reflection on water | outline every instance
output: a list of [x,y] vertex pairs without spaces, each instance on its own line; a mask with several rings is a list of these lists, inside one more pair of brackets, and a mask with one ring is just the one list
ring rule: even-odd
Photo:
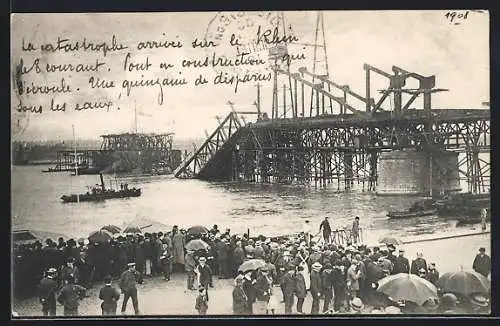
[[443,232],[455,228],[453,221],[441,219],[435,216],[397,220],[387,219],[386,211],[406,208],[418,199],[414,197],[378,197],[372,194],[360,193],[340,193],[335,189],[294,186],[230,183],[210,183],[197,180],[179,180],[169,176],[137,176],[115,179],[105,175],[105,182],[115,187],[121,183],[142,188],[142,196],[138,198],[118,199],[95,203],[61,203],[60,196],[64,194],[88,191],[86,187],[100,182],[98,176],[84,176],[74,177],[64,173],[41,173],[41,168],[36,166],[12,167],[12,227],[59,232],[68,236],[81,237],[105,224],[125,225],[141,223],[159,225],[166,228],[176,225],[187,227],[198,224],[209,226],[216,224],[221,228],[229,228],[234,232],[245,232],[250,229],[251,234],[265,234],[270,235],[294,233],[301,230],[304,219],[309,219],[317,229],[323,217],[328,216],[334,229],[350,226],[354,216],[360,216],[365,240],[370,241],[389,234],[402,237],[413,235]]

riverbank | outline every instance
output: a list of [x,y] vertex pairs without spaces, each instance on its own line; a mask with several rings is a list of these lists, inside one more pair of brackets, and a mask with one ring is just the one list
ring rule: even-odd
[[[417,252],[422,252],[427,262],[435,262],[438,270],[442,273],[460,270],[461,266],[466,270],[471,270],[473,261],[479,247],[485,247],[488,255],[491,249],[490,233],[484,233],[461,237],[433,240],[422,238],[423,242],[413,242],[402,245],[406,252],[406,256],[410,261],[415,258]],[[196,315],[197,313],[194,308],[197,291],[190,291],[186,289],[186,274],[175,274],[171,281],[167,282],[161,278],[152,278],[146,279],[143,285],[139,285],[139,305],[142,315]],[[214,278],[214,288],[209,288],[209,302],[208,314],[232,314],[232,296],[233,280],[221,279]],[[100,315],[100,301],[98,297],[98,292],[102,284],[97,284],[87,292],[89,296],[82,301],[79,310],[81,316],[93,316]],[[14,300],[12,309],[22,316],[41,316],[41,307],[36,297],[24,300]],[[264,305],[257,303],[254,307],[254,314],[265,314]],[[312,301],[309,294],[304,302],[304,312],[310,311]],[[276,286],[275,291],[277,301],[281,301],[281,290]],[[284,304],[278,304],[277,314],[284,314]],[[134,314],[130,301],[127,308],[127,314]],[[58,306],[58,315],[62,315],[62,307]],[[364,313],[370,313],[370,308],[366,307]],[[119,312],[122,302],[122,297],[119,301]],[[171,300],[165,298],[176,298]]]

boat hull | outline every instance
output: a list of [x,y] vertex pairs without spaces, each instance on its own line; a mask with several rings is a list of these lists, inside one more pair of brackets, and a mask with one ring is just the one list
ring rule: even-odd
[[413,212],[405,211],[393,211],[388,213],[387,216],[392,219],[400,219],[416,217],[428,216],[433,215],[437,213],[437,210],[433,209],[431,210],[417,211]]
[[64,203],[87,202],[93,202],[102,201],[108,199],[126,198],[133,197],[137,197],[141,196],[141,188],[137,189],[133,189],[116,191],[107,191],[103,193],[91,194],[93,193],[82,194],[78,195],[74,194],[68,196],[64,195],[60,198]]

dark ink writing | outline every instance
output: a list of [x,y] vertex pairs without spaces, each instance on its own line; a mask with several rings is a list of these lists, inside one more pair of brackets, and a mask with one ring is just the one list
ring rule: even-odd
[[138,80],[129,80],[125,79],[122,83],[122,88],[127,90],[126,91],[127,96],[130,96],[132,88],[137,88],[152,87],[156,86],[159,88],[158,99],[158,104],[162,105],[164,100],[163,93],[163,86],[181,86],[189,84],[184,78],[177,79],[161,78],[157,77],[156,79],[143,79],[145,75],[141,75],[142,79]]
[[229,75],[227,72],[225,73],[220,72],[214,79],[213,83],[216,85],[220,84],[223,85],[234,85],[234,90],[236,94],[238,90],[239,83],[255,82],[259,82],[270,81],[272,77],[271,73],[265,74],[256,73],[250,74],[248,73],[242,76],[238,74],[233,75]]
[[35,46],[30,42],[29,41],[26,45],[23,37],[22,42],[22,51],[24,52],[28,52],[35,51],[37,50]]
[[90,76],[88,83],[89,83],[91,88],[103,88],[105,89],[110,88],[114,88],[115,86],[114,81],[112,80],[108,80],[97,78],[99,77],[96,78],[92,76],[91,78]]
[[18,66],[20,71],[20,73],[21,75],[30,73],[34,68],[36,73],[41,73],[41,69],[39,65],[39,60],[38,58],[34,60],[30,68],[27,68],[24,63],[24,61],[21,57],[20,62]]
[[22,113],[26,112],[35,113],[41,114],[43,111],[43,107],[42,105],[38,105],[26,106],[21,103],[23,102],[20,102],[17,106],[16,111]]
[[460,12],[454,11],[450,11],[445,14],[445,17],[449,20],[450,24],[452,23],[456,25],[460,25],[460,21],[466,20],[468,16],[469,12],[469,11]]
[[230,41],[230,45],[233,46],[241,46],[241,43],[240,45],[239,40],[234,33],[231,36]]
[[32,82],[29,86],[25,81],[23,84],[23,89],[27,96],[41,94],[39,95],[54,94],[58,94],[71,93],[71,88],[66,82],[64,78],[62,78],[57,86],[41,85],[36,85]]
[[134,63],[129,61],[131,57],[131,53],[127,53],[124,63],[123,67],[124,71],[132,72],[133,71],[148,71],[149,69],[152,65],[149,61],[149,57],[146,57],[146,61],[143,63]]
[[105,108],[108,113],[110,109],[113,105],[113,101],[108,101],[100,102],[102,101],[99,101],[95,102],[84,102],[83,104],[77,103],[75,104],[74,111],[91,110],[101,109]]
[[174,65],[173,65],[169,63],[164,62],[160,63],[160,69],[165,69],[165,70],[170,68],[174,68]]
[[96,43],[90,42],[85,38],[81,41],[71,42],[70,39],[62,39],[60,36],[55,44],[48,43],[41,45],[41,52],[75,52],[80,51],[101,52],[105,58],[109,52],[116,52],[121,51],[128,48],[127,46],[120,43],[116,40],[116,36],[114,35],[112,36],[111,45],[106,42]]
[[[178,40],[174,41],[164,40],[160,40],[162,41],[142,41],[137,44],[137,48],[138,50],[149,49],[170,48],[182,48],[183,46],[182,42]],[[163,36],[166,36],[166,33],[162,33]],[[179,38],[178,34],[176,37]]]
[[62,105],[55,103],[54,99],[52,97],[51,102],[51,109],[49,110],[56,112],[65,112],[66,110],[66,103],[65,101]]
[[98,72],[100,68],[101,67],[105,65],[105,62],[102,62],[98,59],[96,59],[95,63],[91,64],[85,64],[79,63],[75,65],[76,64],[51,64],[47,63],[46,66],[46,71],[50,73],[59,72],[69,72],[67,71],[76,72]]
[[256,44],[263,42],[263,43],[272,44],[289,43],[296,42],[299,40],[296,36],[291,35],[289,36],[284,36],[280,37],[278,28],[276,26],[273,30],[269,29],[268,29],[262,32],[262,29],[260,25],[259,26],[257,32],[257,37]]
[[203,48],[214,47],[218,46],[212,41],[210,41],[204,40],[200,41],[196,38],[192,43],[192,47],[195,48]]
[[204,76],[200,75],[198,75],[200,76],[196,78],[194,83],[196,87],[197,86],[207,84],[208,82]]

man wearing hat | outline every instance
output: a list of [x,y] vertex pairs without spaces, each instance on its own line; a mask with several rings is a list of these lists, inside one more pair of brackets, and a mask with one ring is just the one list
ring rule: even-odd
[[312,270],[310,274],[310,291],[313,299],[312,303],[311,314],[319,314],[319,309],[320,299],[322,290],[321,277],[320,273],[322,268],[322,266],[319,262],[315,262],[312,266]]
[[127,264],[128,269],[121,274],[119,286],[121,290],[124,295],[121,311],[122,314],[125,314],[126,309],[129,298],[133,299],[132,300],[135,315],[139,315],[139,310],[137,292],[136,283],[143,284],[143,279],[141,273],[135,269],[136,264],[133,261]]
[[330,262],[327,262],[324,266],[324,267],[321,273],[321,278],[322,294],[324,297],[324,301],[323,308],[322,312],[325,313],[329,311],[330,309],[330,304],[332,300],[333,296],[333,274],[332,266]]
[[75,280],[73,276],[69,275],[66,280],[67,284],[62,288],[58,297],[57,298],[58,302],[63,305],[64,309],[64,316],[78,316],[78,312],[79,302],[85,295],[86,289],[79,285],[75,284]]
[[112,285],[112,277],[108,275],[104,278],[105,285],[100,289],[99,294],[99,299],[103,300],[102,304],[101,302],[102,315],[115,315],[117,310],[117,302],[120,298],[120,294]]
[[417,253],[417,257],[416,259],[412,261],[410,270],[411,274],[415,274],[416,275],[420,274],[420,270],[423,269],[424,269],[426,273],[427,269],[427,265],[426,261],[423,257],[423,254],[420,252]]
[[78,267],[75,266],[75,260],[73,257],[69,257],[67,261],[66,266],[62,269],[61,274],[61,280],[63,285],[66,284],[69,276],[72,276],[75,281],[75,283],[79,283],[79,271]]
[[296,284],[295,277],[295,266],[291,264],[287,264],[285,267],[285,272],[282,277],[280,283],[283,295],[283,300],[285,304],[285,314],[292,314],[292,307],[294,302],[295,282]]
[[44,277],[40,282],[38,289],[38,294],[39,300],[42,305],[42,311],[44,316],[56,316],[56,299],[55,295],[58,285],[55,279],[56,274],[57,270],[54,268],[49,268]]
[[408,260],[404,255],[404,251],[405,250],[401,249],[399,251],[399,255],[396,259],[394,263],[394,265],[393,274],[404,273],[409,273],[410,269],[409,261]]
[[206,258],[202,256],[202,257],[199,258],[199,263],[196,269],[196,273],[198,274],[199,285],[203,286],[206,290],[209,287],[213,287],[212,280],[212,271],[210,267],[206,262],[208,262]]
[[218,269],[219,279],[224,279],[229,277],[229,266],[228,262],[229,254],[229,243],[226,239],[225,237],[222,237],[220,241],[217,242],[216,247],[218,262],[219,271]]
[[476,256],[473,263],[473,268],[476,272],[481,274],[487,278],[491,271],[491,261],[490,257],[486,254],[485,253],[485,247],[480,247],[479,252]]

